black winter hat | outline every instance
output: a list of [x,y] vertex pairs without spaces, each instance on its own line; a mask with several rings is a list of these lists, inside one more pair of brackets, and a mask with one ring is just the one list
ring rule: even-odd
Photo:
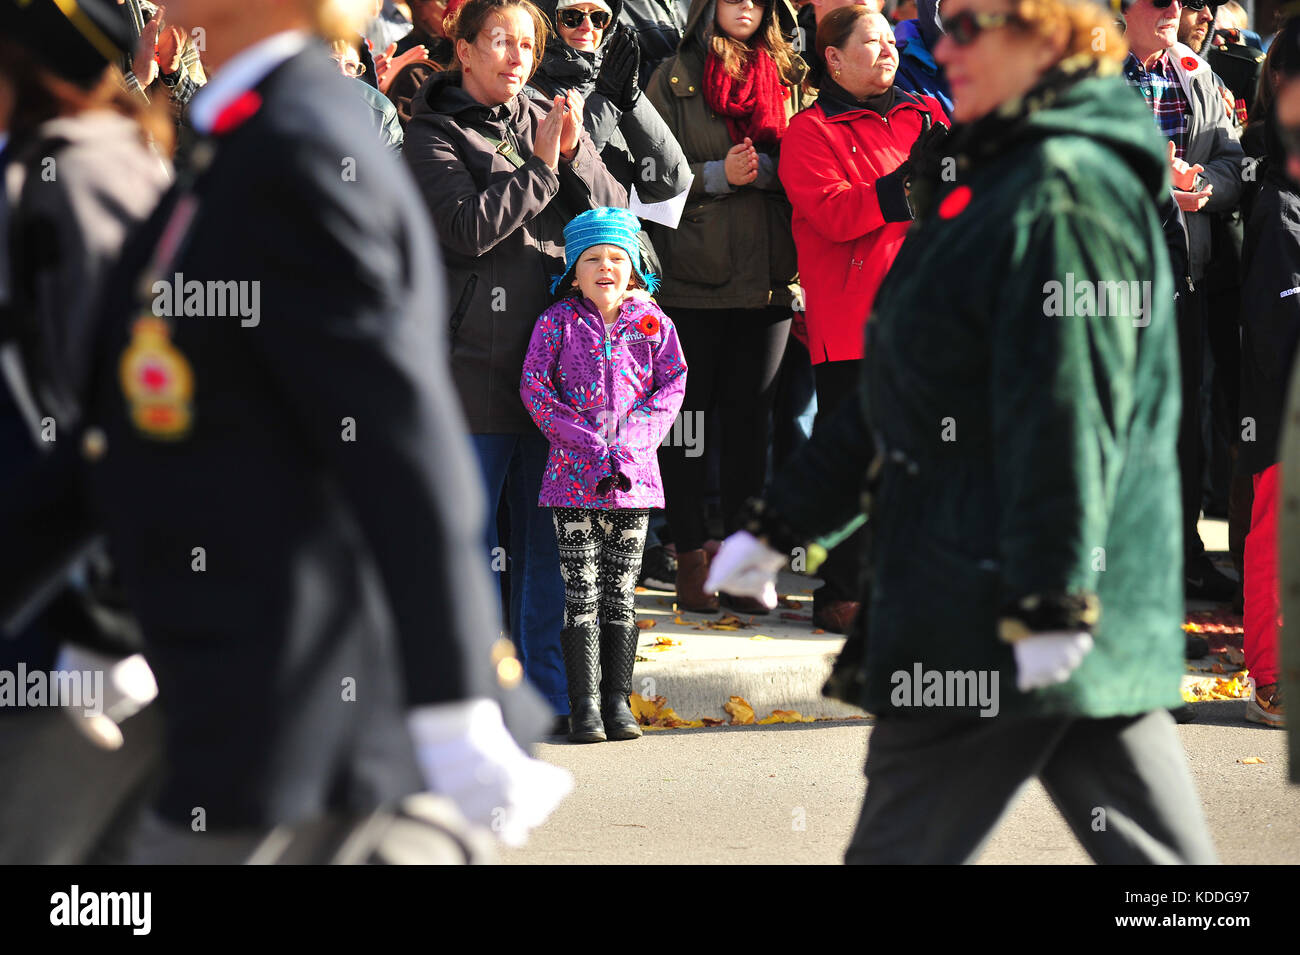
[[126,7],[111,0],[0,0],[0,32],[29,50],[40,63],[59,77],[84,87],[91,87],[99,78],[107,65],[118,62],[135,47],[136,40]]

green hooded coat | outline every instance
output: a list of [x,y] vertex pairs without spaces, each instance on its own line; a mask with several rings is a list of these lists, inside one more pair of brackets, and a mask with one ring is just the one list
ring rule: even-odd
[[[1117,77],[1086,77],[1020,107],[1017,119],[987,119],[955,136],[929,199],[913,194],[923,208],[879,294],[869,323],[860,402],[849,402],[775,482],[768,505],[807,538],[830,535],[859,511],[875,445],[880,448],[879,478],[871,494],[873,583],[869,611],[865,708],[876,713],[900,712],[899,671],[997,671],[1001,714],[1068,714],[1101,718],[1179,705],[1182,672],[1180,495],[1175,446],[1180,409],[1173,285],[1155,202],[1169,190],[1167,162],[1144,102]],[[1102,607],[1093,649],[1067,682],[1027,694],[1016,691],[1013,648],[998,639],[998,622],[1025,597],[1085,592],[1096,595]],[[1050,629],[1079,629],[1077,619],[1058,619]]]

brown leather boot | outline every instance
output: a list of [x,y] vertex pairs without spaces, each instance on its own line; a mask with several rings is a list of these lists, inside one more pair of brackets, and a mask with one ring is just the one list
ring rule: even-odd
[[701,613],[714,613],[720,609],[717,595],[704,592],[704,583],[708,576],[709,564],[706,552],[701,548],[678,554],[676,581],[677,605],[680,610]]
[[813,620],[814,626],[834,633],[848,634],[852,628],[854,621],[861,609],[861,603],[856,601],[837,600],[828,602],[825,606],[814,609]]

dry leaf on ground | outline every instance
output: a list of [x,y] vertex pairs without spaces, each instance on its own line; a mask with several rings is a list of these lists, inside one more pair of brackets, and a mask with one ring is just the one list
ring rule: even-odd
[[1196,680],[1182,687],[1182,697],[1185,702],[1197,702],[1211,700],[1225,700],[1248,699],[1252,690],[1248,678],[1248,671],[1243,670],[1234,674],[1231,679],[1215,678],[1205,678]]
[[730,725],[753,725],[755,721],[755,713],[752,707],[744,698],[732,695],[723,708],[731,716]]
[[701,720],[691,721],[681,719],[671,708],[666,706],[666,699],[662,696],[657,696],[647,699],[634,692],[629,697],[630,707],[639,724],[651,728],[698,728],[705,725]]
[[658,622],[652,619],[638,619],[636,622],[637,627],[642,630],[654,628]]
[[1263,764],[1267,762],[1263,758],[1256,756],[1251,756],[1238,759],[1237,762],[1243,764]]
[[810,717],[805,717],[797,711],[787,710],[775,710],[767,717],[758,721],[759,725],[768,725],[782,723],[799,723],[812,722],[815,720]]

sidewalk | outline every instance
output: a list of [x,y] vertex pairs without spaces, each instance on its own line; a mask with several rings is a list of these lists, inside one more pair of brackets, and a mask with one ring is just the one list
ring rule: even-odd
[[[637,617],[642,629],[632,690],[648,699],[660,696],[681,720],[731,721],[732,715],[724,708],[734,695],[747,701],[760,721],[776,710],[797,712],[804,718],[824,719],[866,716],[861,710],[821,696],[821,690],[845,636],[817,630],[812,625],[812,593],[821,581],[783,570],[776,585],[782,602],[768,615],[737,615],[725,609],[714,615],[675,612],[672,592],[637,588]],[[1208,552],[1227,550],[1227,522],[1204,519],[1199,526]],[[1185,682],[1208,674],[1188,672]],[[1213,606],[1196,604],[1191,609]]]

